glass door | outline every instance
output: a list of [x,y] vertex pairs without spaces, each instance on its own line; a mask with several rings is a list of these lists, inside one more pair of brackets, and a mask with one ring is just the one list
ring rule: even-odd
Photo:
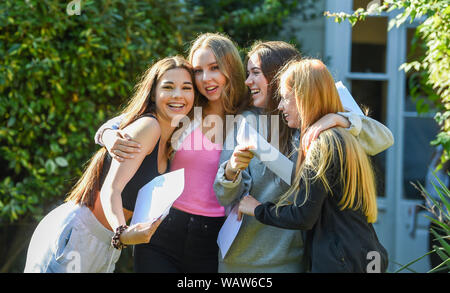
[[[424,182],[433,151],[429,144],[438,130],[432,114],[427,116],[417,114],[414,101],[412,101],[408,89],[409,78],[398,68],[413,55],[408,55],[416,23],[387,30],[389,20],[397,16],[393,13],[368,16],[364,21],[357,23],[354,27],[345,22],[338,24],[332,19],[326,19],[326,37],[325,58],[334,76],[346,85],[361,108],[368,110],[368,115],[389,127],[393,134],[395,141],[394,146],[372,158],[378,185],[378,219],[374,226],[381,241],[388,251],[390,262],[389,271],[393,272],[401,266],[427,253],[428,222],[418,206],[424,200],[410,182]],[[334,12],[351,12],[361,7],[366,9],[371,0],[327,0],[326,10]],[[411,267],[413,271],[424,272],[429,270],[429,259],[425,258]]]

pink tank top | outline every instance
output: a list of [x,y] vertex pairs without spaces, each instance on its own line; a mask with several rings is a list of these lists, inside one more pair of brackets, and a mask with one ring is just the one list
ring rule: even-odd
[[184,190],[180,197],[174,202],[173,207],[188,213],[204,216],[213,217],[220,217],[225,216],[225,208],[218,203],[215,193],[213,189],[213,185],[218,169],[222,145],[212,143],[209,139],[204,136],[200,128],[197,128],[187,136],[183,141],[179,149],[177,150],[171,163],[171,171],[183,168],[185,169],[185,183]]

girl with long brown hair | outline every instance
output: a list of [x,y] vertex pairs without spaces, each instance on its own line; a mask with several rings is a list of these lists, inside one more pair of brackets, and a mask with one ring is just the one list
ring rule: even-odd
[[[376,192],[374,174],[368,156],[355,137],[341,127],[337,127],[322,132],[306,152],[299,148],[294,181],[288,191],[275,202],[267,202],[261,203],[250,195],[243,198],[239,206],[239,212],[256,218],[260,223],[281,228],[303,230],[307,231],[305,239],[305,258],[308,272],[367,272],[369,253],[377,254],[379,262],[374,271],[383,272],[387,269],[387,252],[378,240],[372,225],[377,219]],[[302,134],[325,114],[340,112],[344,110],[331,75],[321,60],[311,59],[304,60],[292,62],[283,69],[280,76],[280,91],[282,98],[278,108],[283,112],[289,127],[299,129]]]
[[68,196],[66,202],[52,211],[40,222],[33,235],[28,250],[25,272],[114,272],[114,266],[120,255],[121,248],[128,245],[148,242],[161,222],[160,219],[152,223],[138,223],[128,228],[127,221],[131,218],[139,189],[155,177],[167,171],[170,148],[170,138],[175,128],[171,125],[173,120],[189,114],[194,103],[195,93],[193,71],[191,65],[183,58],[178,56],[165,58],[157,62],[146,71],[136,88],[135,94],[121,114],[124,118],[120,126],[121,130],[142,145],[142,150],[131,159],[121,162],[112,159],[103,147],[91,159],[85,171]]
[[[199,109],[202,115],[193,119],[187,129],[175,142],[178,146],[171,161],[171,170],[185,168],[185,187],[183,193],[174,203],[168,215],[148,245],[136,245],[136,252],[141,252],[141,257],[135,257],[135,271],[140,272],[204,272],[215,273],[218,268],[218,255],[217,236],[225,218],[225,208],[219,204],[213,189],[213,185],[226,135],[221,126],[227,115],[234,115],[244,108],[248,102],[247,89],[245,85],[245,71],[236,45],[226,35],[215,33],[206,33],[198,36],[191,45],[188,59],[194,68],[195,83],[199,92]],[[128,156],[123,154],[133,148],[132,142],[127,142],[120,132],[114,131],[104,132],[106,127],[113,127],[114,119],[101,127],[96,138],[105,141],[110,151],[127,160]],[[122,136],[122,140],[116,138]]]

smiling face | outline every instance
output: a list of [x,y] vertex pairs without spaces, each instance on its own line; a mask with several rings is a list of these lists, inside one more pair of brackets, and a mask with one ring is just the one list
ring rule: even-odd
[[159,78],[155,92],[155,98],[157,117],[169,121],[175,118],[179,119],[180,117],[188,114],[194,103],[194,98],[195,96],[193,82],[190,74],[186,69],[181,68],[171,69],[167,71]]
[[227,80],[224,74],[220,71],[219,66],[215,57],[211,49],[205,47],[201,47],[195,51],[192,57],[192,64],[194,68],[195,82],[198,89],[200,93],[210,101],[216,101],[220,99],[223,90],[226,84]]
[[248,76],[246,80],[245,84],[249,87],[254,106],[260,108],[267,108],[269,98],[267,92],[268,94],[268,82],[263,73],[261,67],[261,62],[259,56],[255,53],[250,56],[248,60],[247,67],[247,74]]
[[278,108],[283,114],[283,116],[287,123],[290,128],[300,128],[300,117],[299,112],[297,106],[295,94],[293,90],[288,86],[287,80],[286,73],[281,76],[280,81],[280,91],[281,99]]

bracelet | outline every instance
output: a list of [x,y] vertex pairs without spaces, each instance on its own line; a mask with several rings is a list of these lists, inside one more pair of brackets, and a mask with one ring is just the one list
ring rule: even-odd
[[129,227],[126,225],[122,225],[118,227],[117,227],[114,235],[112,238],[111,244],[114,248],[119,250],[123,248],[124,248],[128,247],[120,241],[120,235]]

